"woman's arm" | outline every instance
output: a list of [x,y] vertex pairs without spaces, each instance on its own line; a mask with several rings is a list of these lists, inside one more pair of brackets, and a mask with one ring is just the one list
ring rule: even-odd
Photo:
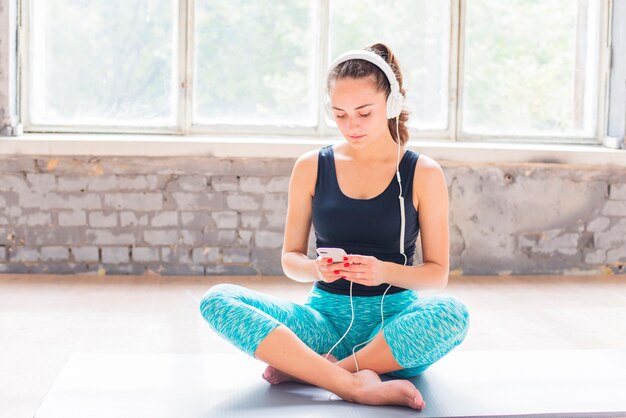
[[448,193],[444,175],[442,170],[438,163],[422,154],[417,164],[414,179],[414,199],[417,199],[420,223],[423,263],[413,266],[406,266],[395,263],[383,261],[371,256],[348,255],[349,266],[340,268],[342,274],[348,280],[368,286],[375,286],[384,283],[392,284],[399,287],[416,290],[440,290],[446,287],[449,273],[449,239],[448,214],[449,208]]
[[317,176],[317,149],[304,154],[296,160],[290,179],[288,195],[288,204],[281,260],[281,265],[286,276],[300,282],[313,282],[321,279],[315,261],[308,258],[308,243],[311,227],[312,200]]
[[449,271],[449,203],[448,192],[444,174],[442,169],[436,161],[422,154],[418,160],[414,177],[415,194],[418,199],[419,223],[420,223],[423,263],[413,266],[404,266],[396,263],[384,262],[385,277],[389,279],[388,283],[404,288],[418,290],[435,289],[440,290],[447,286]]

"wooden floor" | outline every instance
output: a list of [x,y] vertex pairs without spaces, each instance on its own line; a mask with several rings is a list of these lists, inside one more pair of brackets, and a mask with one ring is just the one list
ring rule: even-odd
[[[219,338],[204,321],[199,312],[199,300],[207,289],[218,283],[235,283],[263,292],[287,298],[303,304],[311,284],[301,284],[284,277],[211,277],[106,276],[0,275],[0,417],[32,418],[60,370],[72,352],[195,353],[236,352],[235,348]],[[465,340],[456,350],[585,349],[626,348],[626,275],[597,277],[589,276],[567,277],[558,276],[508,277],[504,276],[472,277],[453,276],[444,292],[461,298],[470,309],[470,329]],[[422,292],[423,298],[436,292]]]

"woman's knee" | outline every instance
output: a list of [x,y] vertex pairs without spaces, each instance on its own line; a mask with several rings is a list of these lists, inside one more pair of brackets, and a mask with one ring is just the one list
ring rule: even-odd
[[439,308],[440,319],[446,323],[453,330],[458,334],[465,335],[469,327],[470,317],[469,311],[466,305],[460,300],[454,296],[450,295],[441,295],[435,297]]
[[421,373],[432,364],[444,356],[464,340],[469,324],[469,312],[465,304],[453,296],[444,294],[430,297],[415,304],[410,312],[389,324],[390,328],[386,334],[387,341],[395,357],[404,370],[395,372],[389,375],[394,377],[409,376],[415,376]]
[[240,286],[228,283],[221,283],[213,286],[205,292],[200,301],[200,312],[205,319],[210,322],[219,312],[221,307],[228,303],[229,299],[236,298],[239,292]]

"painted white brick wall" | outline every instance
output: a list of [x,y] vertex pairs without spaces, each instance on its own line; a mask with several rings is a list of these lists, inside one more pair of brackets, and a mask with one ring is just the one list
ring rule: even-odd
[[[290,174],[294,159],[142,158],[120,160],[111,158],[11,156],[0,158],[0,272],[16,272],[142,274],[149,272],[166,275],[179,274],[282,275],[280,257],[283,243]],[[449,165],[441,162],[449,188],[451,269],[456,274],[609,274],[624,272],[626,263],[626,172],[614,168],[563,166],[557,164]],[[308,256],[314,258],[315,235],[311,227]],[[421,244],[418,238],[415,261],[421,262]]]

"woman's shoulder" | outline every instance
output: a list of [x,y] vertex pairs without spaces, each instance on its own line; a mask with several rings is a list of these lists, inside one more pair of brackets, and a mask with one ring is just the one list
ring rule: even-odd
[[433,187],[445,187],[446,185],[445,175],[441,166],[436,160],[422,153],[418,153],[419,155],[418,159],[415,165],[413,190],[416,200],[420,196],[424,196],[428,194],[427,191]]
[[433,189],[447,190],[445,178],[441,166],[433,159],[424,154],[413,151],[419,156],[416,162],[413,177],[412,193],[413,203],[417,211],[421,211],[420,202],[424,199],[428,199],[428,197],[433,195]]
[[300,186],[309,190],[312,197],[314,193],[317,176],[319,155],[321,150],[328,147],[323,147],[307,151],[300,155],[295,162],[292,174],[292,178],[299,183]]
[[442,170],[441,167],[437,161],[425,154],[410,150],[418,156],[416,164],[416,171],[426,171],[433,170],[435,171]]
[[304,169],[308,169],[317,168],[319,156],[323,149],[328,147],[319,148],[307,151],[299,156],[296,161],[296,166],[300,166],[300,168]]

